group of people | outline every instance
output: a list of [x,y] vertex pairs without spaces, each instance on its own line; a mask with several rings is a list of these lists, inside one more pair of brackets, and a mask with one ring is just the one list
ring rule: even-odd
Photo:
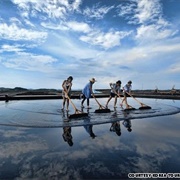
[[[123,96],[124,96],[120,105],[123,107],[123,103],[125,103],[127,109],[131,108],[131,107],[127,102],[127,97],[131,94],[132,86],[132,81],[128,81],[126,85],[121,88],[121,81],[119,80],[115,83],[110,83],[110,88],[111,88],[110,92],[110,96],[107,101],[106,106],[107,109],[108,107],[108,105],[112,98],[115,97],[114,106],[115,108],[117,103],[117,98],[121,96],[121,92],[123,92]],[[71,90],[73,78],[74,77],[70,76],[65,80],[63,81],[62,86],[62,93],[63,101],[62,110],[64,110],[66,104],[66,109],[68,112],[69,104],[69,99],[71,96]],[[94,96],[93,89],[93,85],[96,81],[95,78],[93,78],[89,80],[89,81],[82,90],[82,96],[81,107],[84,108],[84,103],[86,99],[87,101],[87,107],[89,110],[90,106],[90,100],[91,96]]]

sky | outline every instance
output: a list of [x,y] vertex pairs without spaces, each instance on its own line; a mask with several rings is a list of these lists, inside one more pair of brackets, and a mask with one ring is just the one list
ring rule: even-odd
[[0,0],[0,87],[7,87],[11,88],[18,87],[30,88],[34,89],[39,88],[50,88],[61,89],[62,82],[69,76],[73,76],[73,85],[72,89],[82,89],[89,81],[93,77],[98,81],[93,85],[93,89],[110,88],[109,83],[121,80],[123,86],[131,79],[133,89],[171,89],[175,84],[175,89],[180,89],[180,11],[180,0],[42,0]]

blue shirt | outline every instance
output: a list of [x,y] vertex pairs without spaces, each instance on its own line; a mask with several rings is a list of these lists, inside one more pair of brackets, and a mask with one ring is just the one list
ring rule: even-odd
[[87,84],[86,85],[82,91],[82,92],[85,96],[86,98],[90,98],[91,96],[92,83],[90,82]]

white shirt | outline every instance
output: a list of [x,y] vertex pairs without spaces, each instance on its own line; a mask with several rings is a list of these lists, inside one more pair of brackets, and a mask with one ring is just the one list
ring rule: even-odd
[[124,92],[130,92],[132,88],[132,85],[130,85],[126,84],[123,88]]
[[110,83],[111,91],[111,93],[116,93],[114,92],[120,93],[120,87],[122,87],[115,84],[117,83]]

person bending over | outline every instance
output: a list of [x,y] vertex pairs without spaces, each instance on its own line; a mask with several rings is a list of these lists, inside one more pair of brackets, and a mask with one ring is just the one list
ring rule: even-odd
[[108,108],[108,104],[113,97],[115,97],[114,106],[115,108],[116,106],[117,100],[117,96],[120,96],[120,93],[121,89],[120,91],[121,85],[121,81],[119,80],[115,83],[110,83],[111,91],[110,92],[110,96],[106,104],[106,108]]
[[69,98],[67,98],[71,96],[71,90],[73,77],[71,76],[69,76],[66,81],[65,79],[62,84],[62,92],[63,102],[62,109],[63,111],[66,103],[66,109],[68,112],[69,104]]
[[83,99],[81,103],[81,106],[83,109],[84,105],[83,105],[85,100],[87,99],[87,108],[91,108],[89,106],[89,99],[91,96],[91,94],[93,94],[92,88],[94,83],[96,82],[95,78],[93,78],[88,81],[90,82],[86,84],[82,91],[83,96],[82,97]]
[[129,95],[127,94],[131,94],[132,86],[132,81],[128,81],[128,82],[123,88],[123,93],[124,97],[122,101],[121,106],[123,106],[124,101],[126,106],[127,109],[130,108],[130,107],[127,102],[127,98]]

